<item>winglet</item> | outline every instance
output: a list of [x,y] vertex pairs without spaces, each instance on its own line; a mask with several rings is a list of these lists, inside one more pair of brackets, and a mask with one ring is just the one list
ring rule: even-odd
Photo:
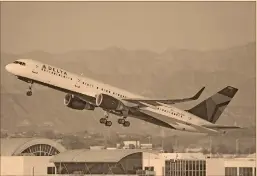
[[204,86],[203,88],[196,93],[191,99],[193,100],[197,100],[200,96],[205,88]]

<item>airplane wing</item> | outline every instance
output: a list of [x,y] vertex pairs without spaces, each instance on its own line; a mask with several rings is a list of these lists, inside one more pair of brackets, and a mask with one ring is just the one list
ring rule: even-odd
[[204,86],[201,90],[196,93],[193,97],[180,99],[147,99],[149,100],[143,99],[122,99],[125,101],[132,103],[137,104],[142,107],[147,106],[146,104],[149,104],[154,106],[158,106],[161,104],[159,103],[168,104],[173,104],[177,103],[186,102],[194,100],[197,100],[200,96],[205,88]]

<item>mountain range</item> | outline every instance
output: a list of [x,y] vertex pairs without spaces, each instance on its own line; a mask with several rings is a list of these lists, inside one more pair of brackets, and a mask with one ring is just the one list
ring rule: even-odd
[[[177,98],[188,97],[196,93],[201,87],[206,86],[206,89],[198,100],[181,104],[177,104],[174,106],[184,109],[190,108],[228,85],[237,87],[239,91],[217,123],[222,124],[235,124],[246,127],[255,127],[256,115],[256,105],[255,101],[256,93],[256,43],[254,42],[246,45],[233,47],[228,49],[207,51],[197,51],[181,49],[169,49],[164,52],[160,53],[144,50],[129,50],[116,47],[112,47],[101,50],[80,50],[63,53],[50,53],[42,51],[35,51],[19,54],[5,53],[1,52],[1,128],[8,131],[40,130],[51,129],[60,132],[68,133],[86,130],[105,132],[108,128],[104,128],[98,121],[103,115],[102,110],[90,111],[75,111],[68,108],[63,104],[63,99],[65,94],[37,85],[33,85],[34,92],[32,97],[26,97],[27,84],[18,80],[4,69],[5,65],[17,59],[26,58],[38,60],[64,69],[78,74],[82,74],[86,76],[127,90],[151,98]],[[116,123],[117,117],[113,115],[111,118],[114,122],[112,127],[108,129],[112,131],[155,134],[159,134],[160,127],[131,118],[131,124],[130,128],[124,128]],[[166,134],[187,134],[165,129],[165,130]]]

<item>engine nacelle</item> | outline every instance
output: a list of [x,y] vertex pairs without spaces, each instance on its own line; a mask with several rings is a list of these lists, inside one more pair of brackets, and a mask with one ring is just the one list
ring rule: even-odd
[[65,105],[70,108],[78,110],[85,110],[83,109],[90,110],[94,110],[95,108],[94,106],[86,102],[85,102],[77,97],[71,94],[67,94],[64,99],[64,105]]
[[96,105],[104,109],[120,111],[126,110],[126,106],[119,100],[113,97],[106,94],[98,94],[96,97]]

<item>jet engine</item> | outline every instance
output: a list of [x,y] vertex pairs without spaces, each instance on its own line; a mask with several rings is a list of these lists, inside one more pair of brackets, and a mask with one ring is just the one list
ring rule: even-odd
[[70,108],[78,110],[85,110],[83,109],[90,110],[94,110],[95,108],[94,106],[86,102],[71,94],[66,94],[66,95],[64,99],[64,105],[65,105]]
[[98,94],[96,97],[96,105],[104,109],[120,111],[122,111],[126,109],[126,106],[119,100],[113,97],[106,94]]

